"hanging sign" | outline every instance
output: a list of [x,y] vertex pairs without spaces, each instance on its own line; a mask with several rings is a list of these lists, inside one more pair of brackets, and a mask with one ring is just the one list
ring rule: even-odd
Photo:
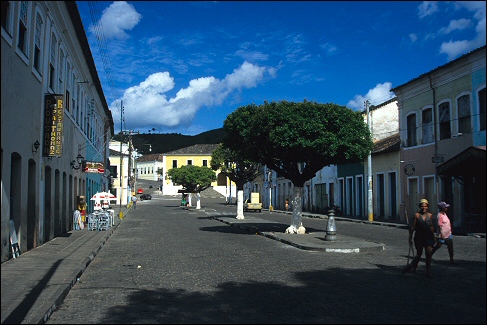
[[97,173],[104,174],[105,170],[104,165],[102,162],[84,162],[83,165],[83,171],[87,173]]
[[63,102],[64,96],[59,94],[47,94],[45,97],[44,107],[45,105],[44,118],[43,141],[43,151],[42,153],[43,157],[61,157],[62,153],[63,139],[63,124],[64,108]]

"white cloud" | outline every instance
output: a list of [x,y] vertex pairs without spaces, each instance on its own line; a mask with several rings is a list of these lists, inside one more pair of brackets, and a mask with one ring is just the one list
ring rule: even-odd
[[435,1],[423,1],[418,7],[418,15],[420,19],[421,19],[430,15],[438,11],[438,3]]
[[384,82],[386,83],[376,85],[375,88],[369,90],[365,96],[359,95],[355,95],[354,99],[349,101],[346,106],[359,111],[365,109],[365,101],[368,100],[371,105],[378,105],[396,96],[391,91],[392,84],[389,82]]
[[409,36],[411,40],[412,43],[416,42],[417,38],[418,38],[416,34],[412,33],[410,34],[409,35]]
[[102,28],[104,39],[126,39],[130,36],[124,31],[128,30],[132,30],[139,22],[142,17],[142,15],[138,13],[133,6],[125,1],[116,1],[104,10],[96,28],[92,24],[90,27],[90,32],[97,34],[96,32],[98,28]]
[[335,54],[337,51],[338,50],[336,46],[329,43],[326,43],[319,46],[324,50],[327,55]]
[[244,59],[247,61],[255,62],[256,61],[267,61],[269,57],[269,55],[261,52],[259,51],[255,51],[253,52],[241,50],[236,50],[235,55]]
[[449,21],[451,22],[450,23],[448,27],[439,29],[441,30],[439,31],[444,34],[448,34],[456,30],[462,30],[470,27],[472,24],[471,20],[463,18],[462,19]]
[[471,42],[466,40],[456,41],[449,40],[451,41],[442,43],[439,53],[443,53],[448,55],[448,61],[450,61],[468,52],[472,47]]
[[[466,9],[469,11],[473,12],[473,18],[477,20],[476,31],[476,36],[470,40],[451,40],[442,44],[439,51],[441,53],[447,54],[449,61],[454,59],[468,52],[486,44],[486,9],[485,2],[481,1],[465,2],[455,2],[455,7],[458,9]],[[452,30],[456,27],[460,28],[461,27],[467,28],[466,22],[461,19],[458,21],[452,21],[446,30]],[[470,24],[471,26],[471,21],[469,20]]]
[[110,105],[110,109],[116,110],[116,103],[123,102],[125,118],[125,123],[129,129],[144,129],[156,125],[160,126],[175,127],[181,125],[186,126],[190,125],[197,111],[204,106],[210,107],[220,105],[230,94],[240,91],[244,88],[255,88],[266,76],[275,77],[275,68],[261,67],[245,61],[241,66],[221,80],[211,76],[191,80],[187,88],[180,89],[173,98],[167,99],[165,93],[173,89],[175,85],[174,80],[167,72],[159,72],[151,75],[143,82],[126,90],[122,98],[116,100]]

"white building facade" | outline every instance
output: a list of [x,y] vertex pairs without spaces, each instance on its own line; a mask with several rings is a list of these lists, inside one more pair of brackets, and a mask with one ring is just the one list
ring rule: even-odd
[[72,215],[78,204],[78,197],[84,197],[89,204],[89,198],[98,191],[107,190],[109,183],[104,167],[97,173],[85,173],[84,162],[96,162],[106,168],[108,163],[108,142],[113,132],[113,120],[103,92],[76,3],[72,1],[3,1],[2,5],[1,48],[2,75],[1,120],[1,193],[2,197],[1,232],[1,262],[11,258],[10,238],[11,232],[16,234],[21,253],[34,248],[72,229]]

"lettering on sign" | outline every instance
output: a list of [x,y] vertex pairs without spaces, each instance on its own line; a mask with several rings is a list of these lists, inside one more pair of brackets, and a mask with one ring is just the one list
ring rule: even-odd
[[102,162],[86,162],[84,163],[83,164],[83,171],[87,173],[95,173],[104,174],[105,170],[104,165]]
[[64,96],[59,94],[49,94],[45,96],[45,111],[44,118],[43,141],[43,157],[61,157],[63,146],[63,128],[64,106],[63,104]]

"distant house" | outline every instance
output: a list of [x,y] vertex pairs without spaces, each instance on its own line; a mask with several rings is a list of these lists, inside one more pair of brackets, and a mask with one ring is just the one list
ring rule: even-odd
[[157,153],[155,154],[148,154],[138,157],[136,161],[136,174],[138,179],[150,180],[155,182],[152,186],[157,187],[161,186],[162,174],[157,172],[159,169],[163,170],[164,162],[164,154]]
[[[205,166],[210,168],[211,157],[213,152],[218,146],[218,144],[196,144],[191,146],[164,153],[163,158],[162,183],[164,195],[174,195],[178,194],[178,190],[182,189],[182,186],[176,185],[168,178],[167,173],[168,169],[177,168],[186,165]],[[212,188],[225,196],[231,195],[235,198],[236,189],[234,183],[229,181],[227,177],[216,170],[217,181],[212,183]],[[230,191],[232,185],[234,189]]]
[[[112,140],[109,145],[110,151],[109,157],[110,165],[110,183],[109,191],[117,197],[116,205],[125,205],[128,203],[134,189],[131,188],[128,181],[129,177],[129,166],[134,166],[134,159],[129,159],[130,155],[129,144]],[[130,177],[133,177],[132,173]]]

